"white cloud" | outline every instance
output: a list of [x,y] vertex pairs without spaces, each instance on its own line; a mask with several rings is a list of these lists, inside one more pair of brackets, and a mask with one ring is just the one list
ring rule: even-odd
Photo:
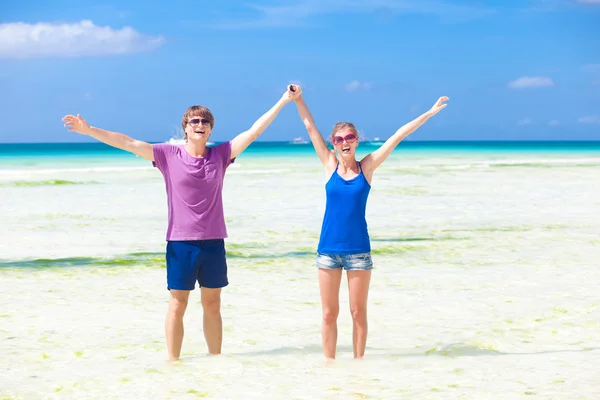
[[585,4],[596,4],[600,5],[600,0],[577,0],[578,3]]
[[547,87],[554,86],[554,83],[552,79],[547,77],[536,76],[532,77],[524,76],[508,83],[508,87],[515,89],[530,88]]
[[548,125],[553,126],[561,125],[559,124],[561,123],[557,120],[553,120],[549,121]]
[[240,20],[230,20],[217,22],[210,25],[217,28],[234,29],[263,28],[288,28],[301,25],[310,17],[326,14],[357,14],[364,15],[370,13],[375,13],[380,15],[407,14],[426,14],[439,16],[454,22],[468,20],[491,14],[494,10],[475,4],[465,4],[459,1],[453,2],[438,0],[421,0],[417,1],[395,0],[295,0],[278,0],[272,5],[251,4],[247,6],[253,10],[256,16],[250,19]]
[[517,122],[517,125],[530,125],[534,123],[535,122],[531,119],[529,118],[525,118],[520,120]]
[[162,45],[165,41],[164,37],[143,35],[130,27],[115,29],[108,26],[104,27],[96,26],[92,21],[85,20],[69,24],[45,23],[29,24],[20,22],[0,24],[0,58],[14,58],[18,59],[50,57],[73,57],[114,55],[143,52],[152,50]]
[[361,82],[357,80],[353,80],[345,85],[345,87],[346,91],[350,92],[354,92],[362,89],[363,90],[368,90],[372,88],[372,84],[367,82]]
[[590,115],[592,116],[588,116],[580,117],[578,120],[579,123],[592,124],[600,124],[600,117],[597,115]]

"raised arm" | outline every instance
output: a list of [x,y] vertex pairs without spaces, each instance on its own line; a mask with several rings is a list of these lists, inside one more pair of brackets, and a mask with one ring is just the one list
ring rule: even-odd
[[237,135],[232,141],[231,155],[231,159],[235,158],[243,152],[253,141],[257,139],[272,122],[284,106],[299,97],[301,93],[301,87],[297,85],[289,85],[286,91],[278,102],[268,111],[264,114],[254,123],[250,129]]
[[92,127],[78,114],[78,116],[68,115],[63,118],[64,124],[65,127],[69,127],[69,131],[74,131],[81,134],[90,136],[100,141],[109,145],[135,154],[149,161],[154,161],[154,155],[152,145],[148,143],[134,139],[124,134],[109,131],[98,128]]
[[334,153],[328,148],[321,134],[317,128],[313,118],[302,96],[300,96],[296,101],[296,105],[300,116],[304,124],[316,152],[322,164],[327,168],[331,167],[336,162]]
[[447,106],[444,102],[450,99],[444,95],[438,99],[431,109],[412,121],[406,124],[396,131],[394,135],[389,138],[380,148],[366,156],[361,162],[361,164],[365,173],[372,173],[391,153],[402,140],[408,136],[426,122],[430,118]]

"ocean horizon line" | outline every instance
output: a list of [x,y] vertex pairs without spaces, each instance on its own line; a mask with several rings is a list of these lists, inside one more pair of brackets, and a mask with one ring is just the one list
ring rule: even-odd
[[[426,143],[600,143],[600,139],[596,140],[584,139],[572,139],[568,140],[558,139],[481,139],[474,140],[466,139],[424,140],[405,139],[400,143],[409,143],[413,144]],[[87,144],[112,146],[106,144],[98,141],[77,141],[73,142],[61,141],[53,142],[0,142],[0,146],[13,145],[82,145]],[[310,145],[311,143],[308,139],[306,143],[297,143],[287,140],[255,140],[252,144],[262,143],[279,144]],[[360,142],[384,142],[388,139],[375,140],[363,140]],[[167,141],[146,141],[151,144],[167,143]],[[224,143],[228,140],[223,141],[217,141],[211,142],[217,144]]]
[[[492,152],[502,153],[511,152],[570,152],[594,154],[600,154],[600,140],[595,141],[587,140],[447,140],[419,140],[421,141],[411,140],[399,144],[393,151],[424,152],[483,152],[487,153]],[[58,156],[91,155],[116,155],[127,154],[126,151],[98,141],[84,142],[38,142],[16,143],[0,143],[0,159],[24,156]],[[245,150],[251,154],[268,154],[272,155],[281,154],[307,154],[314,151],[311,141],[292,142],[288,141],[255,141]],[[372,151],[382,146],[383,141],[363,141],[357,152]],[[210,148],[225,142],[216,141],[208,143]],[[327,143],[328,148],[333,149],[332,143]],[[152,144],[165,143],[169,142],[147,142]]]

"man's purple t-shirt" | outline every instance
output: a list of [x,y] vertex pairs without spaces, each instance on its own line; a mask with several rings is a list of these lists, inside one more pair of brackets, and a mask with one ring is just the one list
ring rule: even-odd
[[227,167],[234,161],[230,159],[231,153],[231,142],[227,142],[214,147],[208,148],[204,157],[197,158],[192,156],[180,145],[173,145],[165,143],[153,144],[154,160],[153,165],[159,169],[163,175],[166,187],[168,206],[168,227],[166,237],[166,241],[180,241],[221,239],[226,238],[227,234],[223,210],[222,191],[225,172]]

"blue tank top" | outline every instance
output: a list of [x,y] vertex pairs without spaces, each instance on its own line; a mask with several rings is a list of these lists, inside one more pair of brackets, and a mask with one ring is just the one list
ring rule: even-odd
[[341,255],[371,252],[370,242],[366,220],[366,204],[371,187],[363,173],[360,163],[358,163],[359,175],[352,179],[346,180],[341,177],[336,169],[325,186],[326,192],[326,206],[318,248],[318,253]]

